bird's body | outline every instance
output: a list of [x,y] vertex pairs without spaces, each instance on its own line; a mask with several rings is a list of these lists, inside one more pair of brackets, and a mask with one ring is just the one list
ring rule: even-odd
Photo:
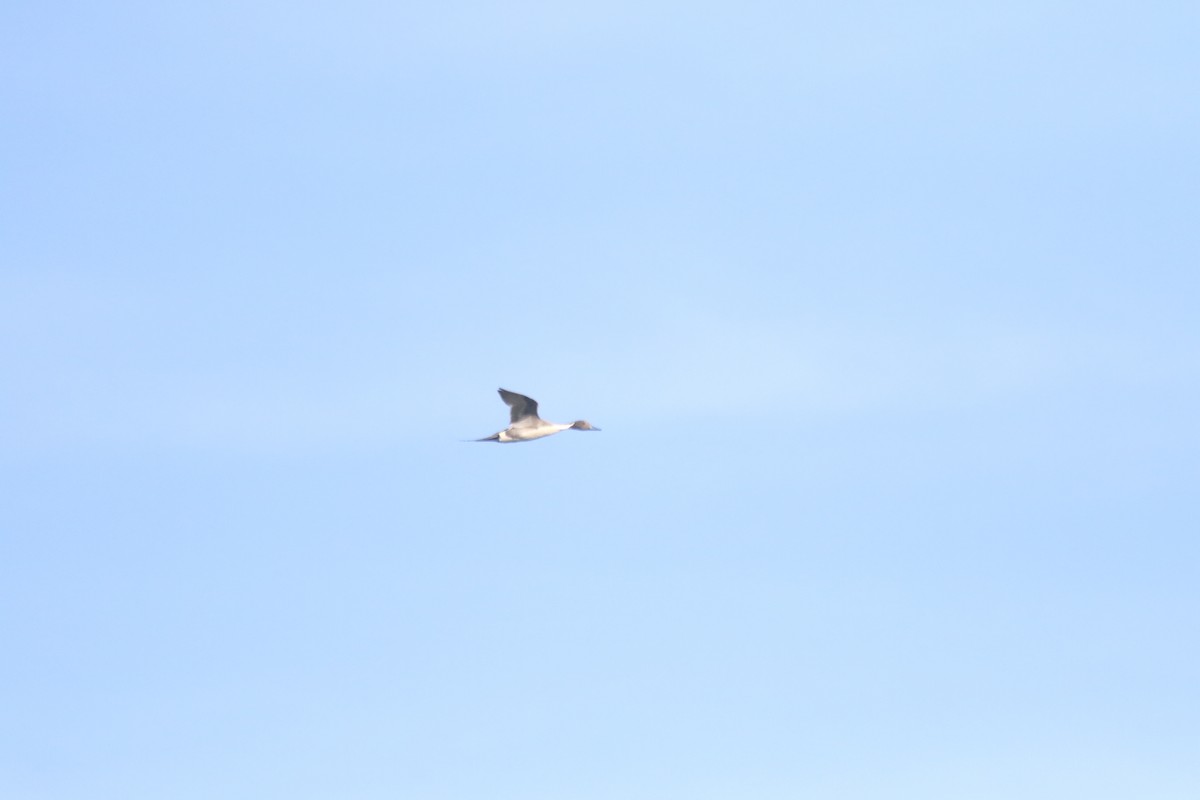
[[551,423],[539,420],[538,424],[524,427],[513,426],[496,434],[497,442],[506,442],[529,441],[551,435],[570,428],[570,424]]
[[504,430],[476,441],[495,441],[501,443],[528,441],[548,436],[568,429],[585,430],[600,430],[584,420],[579,420],[569,424],[549,422],[540,418],[537,413],[537,402],[529,397],[503,389],[498,390],[502,399],[510,408],[510,426]]

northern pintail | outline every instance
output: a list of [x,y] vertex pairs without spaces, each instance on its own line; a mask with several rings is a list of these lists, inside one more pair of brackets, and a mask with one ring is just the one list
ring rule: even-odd
[[475,441],[494,441],[502,443],[527,441],[544,437],[569,429],[589,431],[600,431],[585,420],[579,420],[569,424],[552,423],[537,417],[538,405],[536,401],[526,396],[500,388],[498,391],[502,400],[511,408],[511,422],[508,428],[492,435]]

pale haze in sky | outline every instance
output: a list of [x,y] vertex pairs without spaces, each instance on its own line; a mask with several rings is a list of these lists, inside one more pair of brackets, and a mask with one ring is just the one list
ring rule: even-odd
[[[1200,796],[1200,231],[1200,13],[1194,3],[643,3],[7,3],[0,12],[0,794],[13,800],[320,799],[661,800],[1194,798]],[[586,419],[604,430],[517,444],[472,443],[508,424],[497,387],[533,396],[548,420]]]

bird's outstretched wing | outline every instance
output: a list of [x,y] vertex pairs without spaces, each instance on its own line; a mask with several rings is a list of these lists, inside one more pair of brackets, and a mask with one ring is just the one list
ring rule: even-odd
[[511,408],[510,423],[514,424],[523,419],[531,417],[537,419],[538,405],[536,401],[526,396],[500,388],[498,391],[503,401]]

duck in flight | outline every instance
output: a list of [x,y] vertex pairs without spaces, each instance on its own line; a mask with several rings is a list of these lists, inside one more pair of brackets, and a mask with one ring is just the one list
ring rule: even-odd
[[509,428],[476,441],[494,441],[502,443],[527,441],[544,437],[569,429],[592,431],[600,431],[585,420],[580,420],[567,424],[549,422],[537,416],[538,406],[536,401],[526,396],[500,388],[498,391],[503,401],[510,407],[511,419]]

